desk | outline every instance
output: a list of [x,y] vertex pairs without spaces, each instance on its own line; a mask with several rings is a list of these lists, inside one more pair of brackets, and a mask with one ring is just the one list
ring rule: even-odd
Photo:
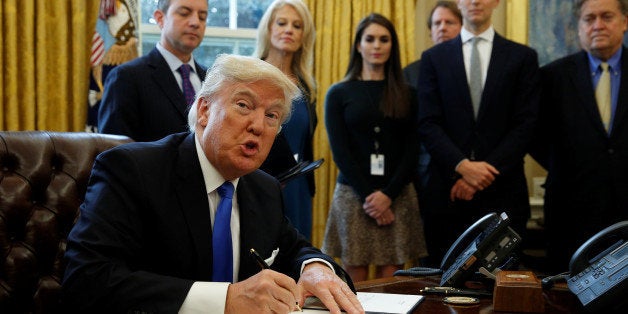
[[[392,293],[401,294],[420,294],[419,291],[426,286],[438,286],[440,280],[439,276],[417,277],[394,276],[396,277],[384,278],[354,283],[357,291],[366,292]],[[432,314],[445,313],[451,314],[454,313],[506,313],[504,312],[493,312],[492,297],[480,297],[481,304],[476,305],[466,306],[450,305],[442,302],[443,295],[425,295],[426,298],[416,307],[413,313],[428,313]],[[545,309],[545,313],[586,313],[583,307],[575,295],[574,295],[567,289],[566,284],[560,284],[543,294],[546,301]]]

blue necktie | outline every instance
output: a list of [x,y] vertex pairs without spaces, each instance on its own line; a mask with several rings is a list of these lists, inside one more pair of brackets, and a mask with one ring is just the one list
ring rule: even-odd
[[213,245],[213,264],[212,281],[217,282],[232,282],[233,278],[233,262],[232,243],[230,225],[234,187],[231,182],[226,181],[217,189],[220,199],[218,207],[215,216],[212,239]]
[[178,71],[179,71],[182,77],[182,90],[188,106],[194,102],[195,94],[194,88],[190,80],[191,65],[187,64],[184,64],[179,67]]

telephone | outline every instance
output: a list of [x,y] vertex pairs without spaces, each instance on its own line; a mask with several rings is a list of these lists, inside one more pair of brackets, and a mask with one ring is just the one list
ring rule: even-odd
[[499,267],[506,267],[515,257],[513,252],[522,240],[520,236],[511,228],[508,225],[510,221],[506,213],[502,212],[499,216],[495,213],[489,213],[477,221],[462,234],[453,244],[445,255],[441,263],[440,267],[443,271],[440,285],[459,286],[463,285],[466,280],[482,268],[486,271],[491,272]]
[[568,288],[573,292],[588,311],[595,312],[606,311],[610,309],[617,310],[618,308],[627,309],[628,305],[626,298],[628,291],[628,221],[622,221],[606,228],[596,234],[577,249],[571,259],[569,266],[570,273],[567,280]]
[[463,287],[466,280],[479,271],[491,276],[496,268],[508,268],[516,258],[514,251],[518,246],[522,239],[513,229],[508,226],[510,220],[506,213],[489,213],[477,221],[470,227],[454,242],[445,255],[440,265],[440,269],[418,267],[397,271],[394,275],[405,275],[422,276],[442,274],[440,286]]

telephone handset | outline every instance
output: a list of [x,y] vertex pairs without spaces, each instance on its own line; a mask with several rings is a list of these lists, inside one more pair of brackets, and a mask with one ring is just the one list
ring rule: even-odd
[[612,225],[600,231],[578,248],[572,257],[569,266],[570,273],[567,281],[569,289],[576,295],[587,310],[596,312],[611,307],[616,309],[617,307],[628,308],[626,297],[628,293],[628,221],[623,221]]
[[477,221],[462,234],[452,245],[442,260],[440,268],[443,272],[440,286],[463,286],[466,280],[482,268],[490,273],[497,268],[506,264],[514,257],[514,249],[518,246],[521,241],[521,237],[511,228],[508,225],[510,220],[505,212],[499,215],[495,213],[489,213]]

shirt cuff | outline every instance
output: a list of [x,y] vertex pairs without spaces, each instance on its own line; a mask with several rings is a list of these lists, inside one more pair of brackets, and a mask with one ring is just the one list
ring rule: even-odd
[[226,282],[195,282],[190,289],[178,313],[183,314],[219,313],[224,313],[225,311],[227,291],[230,283]]
[[334,273],[335,275],[335,271],[332,265],[327,261],[323,259],[319,258],[314,258],[304,261],[301,267],[300,274],[302,274],[303,270],[306,265],[311,263],[314,262],[321,262],[327,265]]
[[465,162],[463,161],[468,160],[468,158],[465,158],[459,162],[455,167],[455,172],[458,173],[458,169],[462,162]]

